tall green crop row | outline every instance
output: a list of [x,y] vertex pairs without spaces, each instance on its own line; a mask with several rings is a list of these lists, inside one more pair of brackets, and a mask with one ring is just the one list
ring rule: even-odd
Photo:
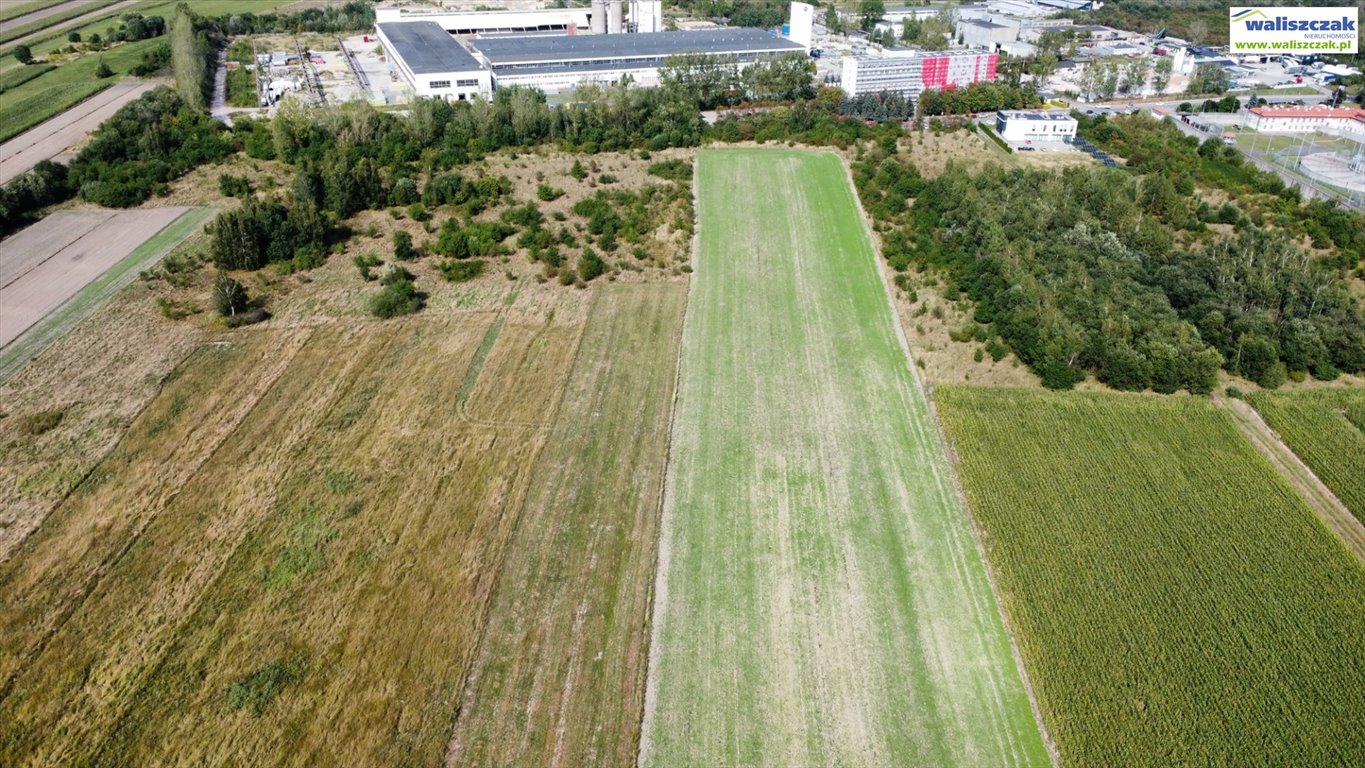
[[1334,389],[1284,392],[1258,392],[1247,399],[1289,446],[1338,497],[1357,518],[1365,522],[1365,391]]
[[962,482],[999,581],[1003,599],[1046,723],[1067,766],[1280,765],[1313,766],[1365,764],[1365,710],[1358,692],[1365,690],[1365,571],[1240,434],[1228,416],[1202,400],[1094,393],[1086,394],[944,387],[937,391],[940,415],[958,456]]

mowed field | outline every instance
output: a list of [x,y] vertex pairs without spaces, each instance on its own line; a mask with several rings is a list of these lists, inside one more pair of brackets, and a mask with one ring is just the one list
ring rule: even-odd
[[116,212],[62,212],[49,217],[4,241],[4,254],[0,256],[0,336],[0,348],[8,344],[134,251],[139,246],[191,210],[183,207],[164,207]]
[[1341,766],[1365,764],[1365,601],[1365,569],[1237,430],[1229,414],[1202,399],[1111,394],[939,387],[934,400],[955,450],[963,484],[998,576],[1003,601],[1063,766]]
[[[504,686],[481,687],[468,680],[476,656],[485,681],[494,681],[505,658],[518,657],[516,671],[543,665],[542,685],[507,684],[517,708],[544,695],[544,709],[530,713],[543,739],[521,749],[541,760],[567,710],[575,717],[564,754],[616,765],[632,753],[639,706],[654,541],[648,517],[657,515],[667,417],[683,286],[601,287],[602,304],[585,323],[570,293],[550,310],[465,312],[381,323],[364,322],[238,332],[199,349],[176,372],[115,448],[0,568],[0,765],[431,765],[442,762],[463,700],[495,709]],[[481,717],[466,748],[486,765],[515,746],[482,743],[479,734],[522,734],[519,724]],[[557,588],[540,578],[545,569],[564,575]]]
[[958,502],[941,443],[892,322],[888,300],[842,164],[834,154],[772,150],[707,150],[699,155],[700,248],[685,328],[666,495],[641,766],[1043,765],[1049,762],[965,513]]
[[616,286],[604,291],[594,305],[563,400],[559,418],[535,467],[523,514],[510,543],[446,761],[449,766],[628,766],[635,761],[644,692],[659,515],[686,289],[685,284]]
[[1286,392],[1261,391],[1247,398],[1274,430],[1331,490],[1361,522],[1365,523],[1365,392],[1340,388]]

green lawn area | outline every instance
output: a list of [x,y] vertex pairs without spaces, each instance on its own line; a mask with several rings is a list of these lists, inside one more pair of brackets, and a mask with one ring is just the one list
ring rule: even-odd
[[1356,766],[1365,754],[1365,711],[1356,692],[1365,691],[1365,569],[1240,433],[1227,413],[1200,398],[939,387],[935,394],[941,420],[958,457],[960,476],[987,548],[1029,675],[1063,765],[1078,768],[1201,766]]
[[64,334],[91,314],[121,288],[131,282],[139,272],[152,266],[172,251],[176,246],[198,230],[217,210],[213,208],[195,208],[186,212],[159,232],[138,246],[129,254],[53,312],[11,343],[0,354],[0,380],[7,379]]
[[1324,389],[1279,392],[1261,391],[1247,398],[1292,450],[1299,456],[1357,518],[1365,522],[1365,391],[1344,389]]
[[[103,53],[86,56],[62,65],[51,71],[0,94],[0,141],[4,141],[58,114],[120,80],[130,68],[141,62],[143,53],[159,43],[159,38],[124,44]],[[95,71],[102,60],[114,70],[115,76],[103,79],[96,77]]]
[[698,167],[700,246],[686,320],[664,513],[641,766],[796,766],[847,765],[1000,766],[1049,764],[969,523],[955,495],[948,462],[889,311],[889,305],[843,164],[835,154],[780,150],[703,150]]

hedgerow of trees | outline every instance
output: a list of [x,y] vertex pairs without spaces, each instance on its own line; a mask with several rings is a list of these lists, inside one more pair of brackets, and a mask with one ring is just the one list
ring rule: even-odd
[[[1142,174],[1090,167],[1065,169],[1062,173],[989,167],[975,174],[954,165],[929,181],[881,146],[853,166],[859,193],[882,234],[884,256],[895,269],[933,269],[945,275],[944,296],[974,302],[973,327],[962,333],[1012,351],[1051,388],[1069,388],[1088,374],[1116,389],[1209,392],[1221,367],[1273,388],[1290,375],[1309,374],[1324,379],[1365,370],[1365,322],[1341,275],[1339,262],[1310,257],[1279,224],[1298,218],[1327,221],[1319,235],[1354,260],[1356,239],[1365,221],[1326,203],[1298,208],[1297,198],[1275,198],[1296,214],[1255,224],[1235,204],[1214,210],[1186,190],[1157,170]],[[1171,159],[1203,179],[1229,181],[1221,147],[1217,158],[1199,154]],[[1237,222],[1237,232],[1225,238],[1209,231],[1207,223],[1229,217]]]

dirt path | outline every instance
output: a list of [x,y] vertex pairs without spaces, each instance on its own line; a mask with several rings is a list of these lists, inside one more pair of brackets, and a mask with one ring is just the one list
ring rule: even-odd
[[[33,33],[6,43],[7,48],[52,37],[64,30],[84,25],[103,17],[137,4],[141,0],[126,0],[124,2],[100,8],[91,12],[37,31]],[[61,8],[68,8],[71,4],[64,4]]]
[[1365,527],[1295,453],[1281,441],[1274,431],[1249,404],[1239,399],[1219,398],[1216,402],[1228,410],[1237,426],[1248,439],[1267,459],[1282,477],[1290,483],[1324,524],[1330,530],[1361,560],[1365,562]]
[[40,9],[0,22],[0,32],[6,32],[57,14],[96,2],[96,0],[70,0],[66,2]]
[[70,148],[79,144],[102,123],[124,105],[155,87],[156,83],[144,81],[133,81],[117,84],[74,106],[65,112],[0,145],[0,184],[6,183],[15,177],[29,170],[43,160],[55,158]]
[[7,345],[35,323],[58,307],[148,239],[190,209],[182,207],[169,207],[125,212],[116,215],[28,269],[3,288],[3,298],[0,302],[0,347]]

